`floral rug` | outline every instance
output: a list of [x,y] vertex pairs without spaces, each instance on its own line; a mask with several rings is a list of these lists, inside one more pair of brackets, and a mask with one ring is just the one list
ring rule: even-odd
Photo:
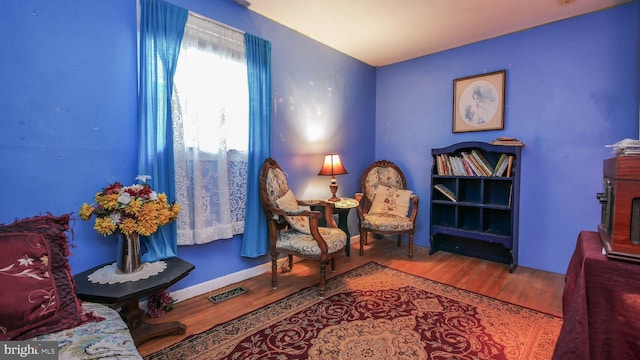
[[369,263],[327,281],[327,291],[324,298],[318,297],[317,286],[306,289],[274,303],[187,339],[170,347],[150,355],[144,359],[339,359],[349,360],[366,359],[551,359],[563,319],[409,274],[374,263]]

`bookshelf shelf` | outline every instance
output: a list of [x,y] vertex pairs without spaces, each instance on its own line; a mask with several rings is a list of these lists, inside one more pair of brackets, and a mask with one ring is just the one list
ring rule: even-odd
[[[513,272],[518,264],[518,231],[521,146],[509,146],[497,145],[481,142],[462,142],[442,148],[432,149],[433,165],[431,173],[431,201],[430,254],[443,250],[505,263],[509,265],[509,271]],[[510,164],[499,169],[498,163]]]

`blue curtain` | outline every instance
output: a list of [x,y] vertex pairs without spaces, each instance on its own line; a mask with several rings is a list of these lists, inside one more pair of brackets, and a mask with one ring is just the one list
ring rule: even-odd
[[265,159],[269,157],[270,151],[271,127],[271,42],[245,32],[245,37],[249,92],[249,133],[247,197],[247,202],[242,241],[241,255],[247,257],[257,257],[267,254],[269,246],[267,223],[261,206],[258,185],[260,169]]
[[[170,202],[175,198],[175,179],[173,159],[173,138],[171,114],[171,101],[174,75],[181,43],[189,11],[161,0],[140,0],[141,11],[140,26],[140,46],[138,120],[139,149],[138,158],[138,174],[151,176],[150,184],[157,192],[166,194]],[[146,251],[141,258],[146,263],[177,256],[177,227],[175,222],[161,227],[158,231],[148,238],[141,238]]]

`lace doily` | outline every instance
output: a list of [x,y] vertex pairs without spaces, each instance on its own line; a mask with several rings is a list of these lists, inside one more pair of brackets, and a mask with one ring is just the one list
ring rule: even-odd
[[105,266],[88,275],[88,280],[93,283],[106,284],[122,283],[132,281],[136,281],[141,279],[145,279],[163,272],[167,266],[166,262],[162,261],[157,261],[150,263],[143,263],[141,268],[139,271],[132,273],[121,273],[117,272],[117,264],[113,263]]

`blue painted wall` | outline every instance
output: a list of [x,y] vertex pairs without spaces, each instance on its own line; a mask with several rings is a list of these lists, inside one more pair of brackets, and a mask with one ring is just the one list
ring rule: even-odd
[[[604,147],[625,138],[638,138],[639,60],[639,2],[634,2],[623,6],[567,20],[397,64],[379,68],[377,74],[376,119],[376,158],[387,158],[396,162],[410,173],[408,183],[422,198],[416,244],[428,245],[430,211],[428,204],[430,193],[431,149],[463,141],[490,141],[499,136],[515,136],[525,143],[522,158],[519,265],[561,273],[565,273],[579,230],[596,230],[600,219],[600,206],[595,193],[602,191],[602,160],[611,156],[611,150]],[[504,130],[452,134],[453,79],[459,78],[506,69],[506,105]]]
[[[18,2],[10,1],[0,3],[0,82],[2,89],[0,97],[0,131],[3,135],[0,144],[0,197],[4,199],[0,209],[0,222],[7,223],[15,219],[50,212],[56,215],[78,211],[82,202],[91,202],[94,194],[112,181],[134,182],[135,172],[137,71],[136,62],[136,17],[135,2],[129,1],[30,1]],[[79,220],[73,224],[76,245],[71,260],[72,270],[77,272],[113,258],[114,240],[101,238],[88,224],[82,224]]]
[[[95,193],[111,182],[133,183],[136,171],[137,51],[136,1],[130,0],[90,1],[58,0],[25,0],[0,3],[0,54],[0,133],[4,135],[0,145],[0,199],[0,223],[48,212],[56,215],[73,212],[76,216],[82,202],[91,202]],[[175,0],[175,4],[234,27],[262,37],[272,42],[274,111],[272,155],[289,175],[290,184],[297,195],[317,198],[329,196],[328,178],[317,176],[325,152],[340,152],[350,175],[341,176],[339,194],[352,195],[358,188],[357,176],[374,158],[374,142],[359,142],[359,138],[374,139],[375,69],[243,8],[230,0],[196,1]],[[268,258],[249,259],[240,257],[240,237],[202,245],[179,248],[179,256],[195,264],[197,269],[173,288],[180,289],[266,262]],[[116,238],[102,238],[92,228],[92,223],[77,220],[72,224],[75,236],[70,264],[74,273],[114,260]]]
[[[272,135],[272,154],[282,165],[298,198],[328,197],[328,178],[316,176],[325,152],[340,152],[349,174],[341,176],[339,195],[349,196],[358,190],[360,173],[375,159],[388,157],[406,170],[409,184],[422,198],[417,244],[428,244],[430,148],[467,140],[490,140],[499,135],[513,135],[525,140],[520,264],[563,273],[579,229],[596,227],[600,210],[594,194],[600,190],[601,162],[610,153],[603,145],[638,135],[638,2],[632,4],[410,61],[375,69],[255,14],[229,0],[173,0],[175,4],[273,42],[273,83],[274,119]],[[0,224],[50,211],[54,214],[74,213],[101,188],[112,181],[132,182],[136,174],[136,8],[134,0],[86,1],[60,0],[0,1],[0,34],[0,61],[0,132],[3,138],[0,144]],[[451,86],[454,78],[507,68],[507,125],[503,132],[451,134]],[[266,262],[267,258],[241,259],[239,237],[203,245],[179,248],[179,256],[195,264],[197,269],[174,287],[180,289]],[[75,240],[70,261],[73,273],[115,259],[115,240],[99,236],[88,222],[74,221]]]

